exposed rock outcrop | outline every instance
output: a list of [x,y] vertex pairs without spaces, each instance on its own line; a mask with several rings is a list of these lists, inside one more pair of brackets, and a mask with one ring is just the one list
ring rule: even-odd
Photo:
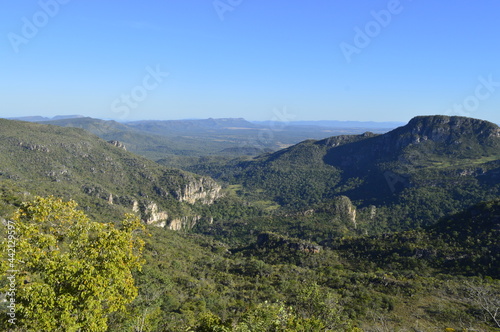
[[201,216],[183,216],[185,217],[175,218],[169,221],[168,226],[169,230],[175,230],[190,229],[194,227],[201,219]]
[[471,118],[455,116],[451,117],[445,116],[436,116],[430,117],[424,116],[420,116],[412,119],[407,125],[411,130],[412,134],[436,141],[446,141],[454,136],[459,136],[468,135],[480,138],[500,137],[500,128],[496,125],[487,121]]
[[114,146],[122,149],[126,151],[127,150],[125,144],[121,142],[115,140],[111,140],[107,142]]
[[[191,212],[189,205],[200,204],[213,204],[215,200],[222,196],[221,186],[211,179],[206,177],[200,177],[185,173],[179,172],[168,178],[162,184],[161,181],[152,183],[152,192],[141,192],[133,196],[120,196],[110,192],[104,188],[98,185],[86,185],[82,186],[82,191],[89,196],[96,197],[106,201],[111,205],[120,205],[131,209],[140,216],[141,220],[146,224],[161,227],[166,227],[173,230],[190,229],[199,222],[202,217]],[[180,216],[169,209],[171,205],[175,206],[179,205],[173,199],[184,204],[187,214]],[[145,177],[147,180],[154,181],[154,178]],[[206,222],[213,222],[209,216]]]
[[214,201],[222,196],[221,191],[221,186],[211,179],[205,177],[201,177],[196,179],[194,178],[177,191],[175,193],[176,197],[179,201],[194,204],[198,202],[204,204],[208,205],[213,204]]
[[137,200],[134,200],[132,204],[133,204],[132,209],[133,211],[137,213],[140,212],[139,204]]
[[347,220],[353,224],[355,229],[357,227],[356,214],[356,207],[352,203],[348,196],[336,196],[333,201],[333,213],[339,216],[342,220]]
[[19,142],[19,145],[24,148],[28,150],[33,151],[50,152],[50,150],[47,146],[36,144],[21,142]]
[[142,212],[143,220],[146,224],[150,225],[154,225],[160,227],[165,227],[167,223],[167,221],[169,217],[168,213],[165,211],[159,211],[157,204],[154,202],[149,202],[147,205],[143,206]]
[[[180,217],[176,217],[172,215],[167,211],[161,210],[156,202],[151,201],[139,203],[136,199],[132,203],[132,210],[140,215],[141,220],[146,224],[163,228],[167,228],[171,230],[180,230],[193,228],[202,218],[200,215],[188,215]],[[209,218],[207,222],[213,222],[213,219]]]
[[409,163],[416,162],[432,153],[443,154],[452,154],[456,158],[465,157],[469,159],[475,150],[477,158],[481,153],[488,154],[487,149],[496,146],[500,146],[500,127],[487,121],[459,116],[419,116],[412,119],[408,124],[381,135],[372,135],[367,133],[367,139],[361,139],[363,135],[333,137],[319,142],[331,146],[324,159],[330,165],[347,169],[351,171],[365,169],[367,165],[377,162],[400,158]]
[[386,140],[392,141],[392,143],[395,147],[400,149],[412,144],[418,144],[427,141],[452,145],[461,144],[464,139],[472,139],[482,143],[490,139],[500,138],[500,128],[496,125],[487,121],[477,119],[458,116],[419,116],[414,118],[406,125],[396,129],[386,134]]
[[319,141],[315,144],[324,145],[325,145],[329,147],[337,147],[342,145],[351,143],[363,140],[367,138],[378,136],[378,134],[375,134],[371,132],[365,132],[365,133],[358,135],[341,135],[330,137]]

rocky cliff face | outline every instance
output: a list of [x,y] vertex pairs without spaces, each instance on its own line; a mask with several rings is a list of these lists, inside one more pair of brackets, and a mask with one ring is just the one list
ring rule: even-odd
[[[166,211],[160,211],[156,203],[154,202],[150,202],[139,209],[143,220],[146,224],[161,227],[165,227],[167,223],[169,216]],[[134,203],[134,208],[136,205]]]
[[333,204],[334,213],[342,219],[351,222],[354,226],[355,229],[357,226],[356,216],[357,212],[356,213],[356,208],[352,203],[350,199],[346,196],[339,196],[334,199],[334,206]]
[[203,178],[194,179],[194,178],[177,191],[175,193],[177,199],[182,202],[186,202],[192,204],[199,203],[208,205],[213,204],[214,201],[222,196],[221,191],[222,187],[213,180],[209,178],[201,177]]
[[170,215],[168,211],[160,210],[157,204],[152,201],[141,203],[134,201],[132,207],[134,212],[140,214],[142,220],[145,224],[159,227],[163,228],[167,228],[171,230],[177,230],[190,229],[194,227],[202,218],[201,216],[197,215],[184,216],[180,217],[175,217]]
[[190,229],[194,227],[202,218],[201,216],[197,215],[195,216],[184,216],[179,218],[175,218],[169,221],[168,224],[168,228],[171,230],[175,230]]
[[460,143],[462,138],[472,137],[477,140],[482,141],[491,138],[496,138],[500,137],[500,128],[491,122],[459,116],[419,116],[412,119],[406,126],[396,129],[392,133],[398,136],[396,140],[400,146],[406,146],[410,144],[417,144],[428,140],[440,143],[456,144]]
[[473,158],[478,158],[482,155],[488,155],[495,149],[500,148],[500,127],[487,121],[459,116],[420,116],[412,119],[408,124],[381,135],[375,135],[367,133],[364,140],[362,135],[356,136],[334,137],[322,141],[330,147],[324,159],[326,163],[342,168],[347,172],[356,171],[360,169],[365,169],[380,162],[395,161],[405,162],[409,153],[413,159],[422,159],[431,154],[436,154],[456,157]]
[[111,140],[107,142],[114,146],[124,150],[126,151],[127,150],[125,144],[121,142],[115,140]]
[[[190,229],[203,218],[195,214],[190,214],[181,216],[177,216],[168,209],[168,205],[173,203],[162,203],[163,199],[174,198],[179,202],[189,204],[185,210],[190,211],[189,205],[200,204],[204,204],[209,205],[222,196],[221,187],[212,179],[204,177],[197,177],[189,175],[184,175],[183,180],[174,190],[161,189],[155,186],[155,191],[159,196],[145,195],[143,197],[125,196],[118,196],[99,186],[83,186],[82,189],[87,195],[97,197],[108,202],[108,204],[113,205],[118,204],[130,208],[139,215],[142,221],[146,224],[161,227],[166,227],[173,230]],[[206,218],[210,223],[210,217]]]
[[398,128],[387,134],[387,137],[394,142],[398,148],[403,148],[411,144],[417,144],[427,141],[432,141],[436,143],[455,144],[459,144],[468,138],[483,143],[489,139],[500,138],[500,127],[487,121],[471,118],[456,116],[419,116],[414,118],[405,126]]
[[454,135],[469,135],[481,138],[500,137],[500,128],[496,125],[490,122],[478,119],[456,116],[449,117],[447,116],[432,116],[428,117],[424,116],[420,116],[412,119],[407,126],[412,128],[412,132],[419,135],[426,136],[435,141],[443,140]]

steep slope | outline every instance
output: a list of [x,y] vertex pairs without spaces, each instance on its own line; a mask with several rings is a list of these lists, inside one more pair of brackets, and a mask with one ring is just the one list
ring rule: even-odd
[[[381,199],[389,199],[406,188],[413,188],[427,186],[449,185],[458,180],[453,178],[460,178],[462,174],[478,175],[497,167],[493,164],[484,165],[500,158],[500,128],[494,124],[481,120],[462,117],[432,116],[421,116],[413,119],[405,126],[396,129],[388,133],[363,141],[341,146],[334,149],[329,149],[324,159],[325,163],[343,170],[344,177],[363,178],[365,183],[354,190],[344,193],[355,199],[361,199],[372,196],[375,202]],[[375,189],[378,196],[373,197]]]
[[141,213],[144,222],[165,225],[175,228],[189,227],[200,218],[195,212],[197,204],[210,204],[220,196],[220,186],[212,179],[165,167],[126,151],[118,142],[109,143],[81,129],[6,120],[0,120],[0,181],[15,181],[17,185],[34,194],[44,195],[51,194],[75,199],[92,214],[113,213],[117,214],[130,209]]
[[415,164],[415,166],[427,166],[436,159],[443,159],[474,160],[490,156],[498,156],[500,149],[500,128],[495,124],[481,120],[462,117],[432,116],[421,116],[413,119],[406,125],[379,136],[363,142],[357,142],[334,149],[330,149],[325,159],[327,163],[348,168],[352,170],[361,170],[374,163],[394,161],[403,164]]
[[397,229],[427,224],[448,213],[462,209],[478,202],[495,198],[499,194],[500,156],[500,128],[494,124],[481,120],[462,117],[432,116],[421,116],[413,119],[406,125],[380,135],[372,134],[338,136],[318,141],[310,140],[271,154],[264,155],[249,161],[234,162],[227,167],[217,168],[207,167],[206,173],[234,184],[240,184],[259,194],[259,199],[271,199],[282,205],[303,209],[340,195],[345,195],[361,207],[377,206],[382,208],[377,211],[372,228],[381,226]]

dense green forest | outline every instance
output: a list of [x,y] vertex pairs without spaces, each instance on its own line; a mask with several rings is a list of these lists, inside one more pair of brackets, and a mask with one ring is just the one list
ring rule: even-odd
[[[182,161],[184,171],[171,168],[156,150],[157,163],[126,151],[119,142],[103,140],[81,129],[1,120],[0,194],[1,232],[4,249],[1,285],[5,300],[1,304],[1,329],[16,331],[481,331],[500,331],[500,217],[499,182],[500,129],[491,123],[464,117],[417,117],[407,125],[384,134],[341,135],[321,140],[308,140],[281,150],[252,157],[194,155]],[[9,272],[9,236],[17,241],[15,265],[19,270],[12,285]],[[10,288],[16,289],[16,324],[9,321]],[[139,130],[158,136],[164,123],[152,128],[151,122]]]
[[416,117],[405,126],[381,135],[370,133],[332,137],[321,141],[309,140],[271,154],[262,155],[249,160],[234,160],[228,164],[215,161],[197,164],[188,169],[194,172],[211,176],[234,186],[241,185],[249,199],[274,202],[291,210],[309,210],[339,196],[347,196],[357,208],[374,211],[371,206],[377,207],[376,212],[371,214],[374,223],[369,220],[360,220],[369,230],[390,231],[415,228],[429,224],[449,213],[457,212],[479,202],[493,199],[499,196],[500,152],[499,126],[481,120],[459,117],[434,116],[430,117]]

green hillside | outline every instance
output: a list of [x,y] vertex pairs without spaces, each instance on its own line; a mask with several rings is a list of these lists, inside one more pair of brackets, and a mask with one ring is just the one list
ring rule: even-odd
[[190,203],[210,203],[218,197],[220,188],[213,180],[178,170],[163,167],[151,161],[128,152],[116,142],[109,143],[81,129],[6,120],[0,120],[0,183],[7,187],[13,184],[34,195],[54,195],[74,199],[92,215],[97,216],[107,215],[120,216],[125,211],[135,210],[141,213],[144,220],[155,221],[172,220],[187,216],[195,216],[195,206]]
[[[338,239],[331,243],[319,244],[302,239],[269,232],[254,233],[251,245],[243,247],[233,246],[204,236],[148,227],[149,236],[144,236],[144,265],[141,271],[133,272],[139,295],[121,312],[116,312],[108,317],[109,331],[272,331],[377,331],[381,329],[398,331],[408,329],[427,331],[459,331],[467,328],[482,331],[497,331],[495,322],[488,314],[488,310],[498,308],[500,285],[498,281],[498,224],[499,200],[477,206],[460,214],[441,220],[432,228],[371,238],[367,237]],[[5,317],[0,320],[0,326],[6,323]]]
[[[70,229],[64,215],[78,216],[79,224],[101,229],[89,220],[103,223],[99,245],[108,249],[108,235],[126,211],[139,215],[148,232],[129,231],[144,241],[143,266],[130,272],[139,294],[130,293],[130,303],[99,318],[110,331],[357,331],[496,331],[500,328],[495,311],[500,309],[499,231],[500,201],[497,196],[500,174],[498,126],[480,120],[439,116],[416,118],[407,125],[385,134],[342,135],[321,140],[308,140],[277,152],[229,161],[215,156],[196,157],[200,164],[190,167],[205,176],[166,167],[125,150],[121,142],[103,140],[83,129],[5,120],[0,120],[0,217],[4,218],[0,236],[8,240],[9,222],[19,207],[46,217],[48,221],[30,220],[30,213],[14,217],[36,230],[29,248],[39,256],[52,262],[71,262],[64,249],[79,256],[81,266],[91,265],[69,241],[65,231],[101,265],[120,270],[120,265],[108,265],[113,249],[95,252],[95,244]],[[93,266],[78,271],[77,265],[38,266],[28,256],[15,263],[21,269],[18,290],[31,289],[38,281],[51,282],[57,292],[79,298],[91,283],[63,290],[50,274],[86,276]],[[53,195],[78,202],[68,204],[62,218],[36,206],[36,202],[59,202],[53,199],[32,201],[34,195]],[[82,312],[53,295],[57,316],[71,322],[75,316],[66,312]],[[61,247],[46,241],[37,246],[42,230],[56,235]],[[25,325],[12,329],[5,314],[0,320],[0,330],[30,331]],[[110,123],[109,132],[122,130],[121,124]],[[40,304],[36,317],[48,317]],[[8,278],[1,277],[0,286],[7,290]],[[94,120],[76,119],[90,128]],[[0,302],[1,312],[8,312],[7,302]],[[219,186],[207,173],[223,181]],[[0,267],[4,272],[8,260],[3,260]],[[74,280],[65,280],[64,285],[72,285]],[[122,241],[122,249],[132,248]],[[98,123],[95,130],[102,130],[102,123]],[[87,231],[89,239],[97,235]],[[88,222],[80,213],[90,216]]]
[[[123,142],[128,150],[152,160],[158,161],[167,166],[185,169],[190,166],[199,164],[199,157],[222,157],[226,160],[242,156],[254,156],[268,152],[272,152],[310,138],[322,138],[328,135],[360,132],[364,130],[354,123],[348,123],[351,127],[339,127],[339,123],[332,127],[322,127],[320,123],[316,125],[297,125],[293,123],[284,123],[272,121],[256,124],[237,118],[208,119],[198,120],[140,121],[122,123],[91,118],[74,117],[66,119],[52,120],[45,119],[43,123],[67,127],[82,128],[106,140],[117,140]],[[374,130],[388,130],[375,128]]]
[[[187,159],[191,156],[195,156],[217,152],[232,145],[214,142],[209,148],[202,149],[200,140],[183,135],[178,132],[171,132],[166,130],[161,134],[150,131],[145,131],[126,124],[119,123],[115,121],[109,121],[91,118],[76,118],[53,121],[48,121],[44,123],[65,127],[71,127],[84,129],[89,132],[94,134],[105,140],[117,140],[125,144],[127,150],[143,156],[149,159],[154,160],[168,157],[169,161],[172,157],[179,159]],[[171,166],[176,163],[173,162],[168,164]]]
[[192,166],[190,170],[215,177],[232,185],[242,185],[253,200],[271,200],[291,210],[308,210],[340,195],[349,197],[359,209],[377,209],[372,221],[360,220],[370,230],[406,229],[427,224],[449,213],[463,209],[481,201],[493,199],[499,195],[500,149],[500,128],[494,124],[480,120],[461,117],[427,116],[413,119],[407,125],[380,135],[369,133],[353,136],[337,136],[318,141],[309,140],[277,152],[260,156],[251,160],[235,160],[229,164],[221,165],[216,162]]

